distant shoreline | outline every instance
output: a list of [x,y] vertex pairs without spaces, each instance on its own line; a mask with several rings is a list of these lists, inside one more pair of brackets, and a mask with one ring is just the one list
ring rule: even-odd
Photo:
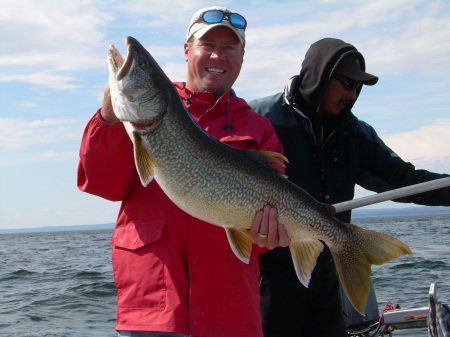
[[[409,216],[450,214],[450,207],[436,206],[423,206],[419,207],[392,208],[380,209],[356,209],[352,211],[352,217],[355,218],[384,217]],[[17,233],[26,233],[49,232],[66,231],[89,230],[96,230],[113,229],[115,224],[113,223],[107,223],[105,224],[75,225],[69,226],[54,226],[30,228],[4,229],[0,229],[0,234]]]

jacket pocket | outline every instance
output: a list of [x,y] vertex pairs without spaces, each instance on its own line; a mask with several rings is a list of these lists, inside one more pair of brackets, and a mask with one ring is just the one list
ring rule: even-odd
[[166,305],[166,296],[167,288],[165,280],[166,276],[165,271],[165,251],[166,243],[163,236],[163,232],[166,222],[164,221],[150,221],[152,222],[134,223],[131,222],[125,226],[116,227],[110,242],[113,246],[112,255],[112,259],[115,283],[117,291],[117,300],[118,324],[124,324],[140,309],[143,313],[147,310],[163,310]]
[[130,223],[129,225],[121,227],[116,227],[110,241],[110,244],[118,247],[130,250],[135,250],[152,243],[157,241],[161,238],[165,225],[165,221],[161,220],[162,221],[155,221],[136,223]]

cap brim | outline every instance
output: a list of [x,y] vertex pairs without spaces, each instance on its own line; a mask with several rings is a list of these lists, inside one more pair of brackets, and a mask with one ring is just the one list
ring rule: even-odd
[[347,69],[340,69],[340,73],[341,73],[345,76],[362,83],[366,85],[375,85],[378,81],[378,77],[371,74],[353,69],[345,68]]
[[[245,39],[239,31],[239,30],[230,24],[226,21],[220,21],[222,22],[211,24],[203,24],[203,27],[199,28],[194,34],[191,35],[198,39],[199,39],[208,32],[212,29],[220,26],[229,28],[231,30],[235,33],[239,40],[242,45],[245,46]],[[197,23],[196,25],[202,25],[201,23]],[[195,28],[193,27],[192,26],[191,30]]]

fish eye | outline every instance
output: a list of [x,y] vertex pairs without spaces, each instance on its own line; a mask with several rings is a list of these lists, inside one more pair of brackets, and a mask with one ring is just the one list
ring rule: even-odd
[[138,63],[141,68],[145,68],[147,65],[147,61],[143,58],[139,58],[139,59]]

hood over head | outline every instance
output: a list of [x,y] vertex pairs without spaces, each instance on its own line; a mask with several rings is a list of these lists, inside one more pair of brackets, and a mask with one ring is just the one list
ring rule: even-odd
[[339,74],[359,82],[363,84],[369,85],[373,85],[377,83],[379,77],[377,77],[362,70],[360,63],[359,58],[353,55],[348,55],[343,57],[336,67],[334,73]]
[[[365,61],[363,56],[354,46],[339,39],[331,38],[324,38],[312,44],[308,50],[305,56],[300,73],[295,79],[290,79],[288,85],[285,90],[286,98],[290,103],[297,105],[300,110],[310,117],[318,116],[318,112],[329,81],[333,73],[337,73],[359,81],[368,85],[374,85],[379,79],[375,76],[365,72]],[[355,91],[358,98],[362,86]],[[346,107],[350,111],[355,102]]]

